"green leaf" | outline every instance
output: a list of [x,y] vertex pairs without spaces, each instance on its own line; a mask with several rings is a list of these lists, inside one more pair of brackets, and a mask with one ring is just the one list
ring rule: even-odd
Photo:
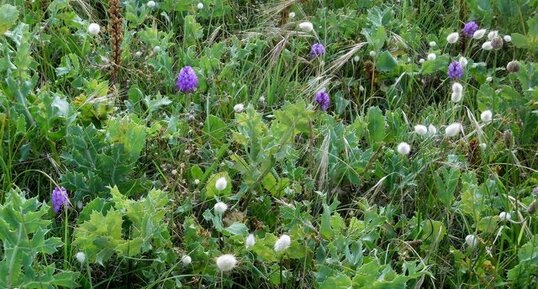
[[370,144],[374,147],[378,147],[383,140],[385,136],[385,120],[380,108],[378,107],[369,107],[367,114],[368,124],[369,140]]
[[381,53],[377,59],[376,64],[378,70],[382,72],[389,72],[394,70],[398,65],[398,63],[388,51],[383,51],[385,52]]
[[460,170],[453,167],[449,169],[443,167],[437,170],[434,176],[435,184],[437,192],[438,199],[447,207],[451,206],[455,198],[454,194],[459,180],[460,174]]
[[[232,192],[232,183],[230,177],[229,177],[227,172],[221,172],[215,174],[211,176],[207,182],[206,187],[206,191],[205,195],[206,199],[208,198],[212,198],[216,196],[226,196],[231,194]],[[227,184],[226,188],[220,191],[216,189],[216,181],[222,177],[226,178]]]
[[16,7],[8,4],[3,4],[5,5],[0,6],[0,36],[2,35],[7,31],[14,25],[18,18],[19,14],[19,12]]
[[216,116],[212,115],[209,115],[206,120],[205,125],[203,131],[205,133],[206,137],[210,143],[217,145],[221,145],[225,139],[225,135],[227,131],[227,127],[226,123]]
[[226,228],[225,229],[226,232],[228,232],[233,235],[247,236],[249,231],[246,225],[242,223],[234,222],[233,224]]
[[511,35],[512,39],[512,43],[513,43],[515,47],[520,48],[529,48],[529,43],[526,36],[519,33],[512,33]]
[[351,288],[352,284],[352,282],[350,278],[346,275],[342,273],[340,273],[335,276],[330,277],[326,280],[320,284],[319,288],[322,289],[346,289]]

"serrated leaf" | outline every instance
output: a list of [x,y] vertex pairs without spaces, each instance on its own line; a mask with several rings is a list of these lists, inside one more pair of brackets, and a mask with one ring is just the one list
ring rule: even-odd
[[13,26],[16,22],[18,18],[19,14],[19,13],[18,9],[14,6],[7,4],[3,4],[5,5],[0,6],[0,36],[1,36]]

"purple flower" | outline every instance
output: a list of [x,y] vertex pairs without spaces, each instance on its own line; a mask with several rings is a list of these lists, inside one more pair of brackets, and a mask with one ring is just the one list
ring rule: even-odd
[[310,55],[314,58],[324,55],[326,51],[324,45],[320,43],[316,43],[312,45]]
[[448,75],[451,79],[455,80],[460,79],[462,78],[464,73],[463,68],[460,62],[456,61],[453,61],[448,67]]
[[184,66],[180,71],[177,79],[176,86],[177,89],[184,93],[192,92],[197,88],[198,84],[198,79],[195,72],[192,67],[188,66]]
[[67,192],[64,187],[57,187],[53,190],[51,198],[53,209],[55,213],[58,213],[62,207],[66,207],[69,205],[69,201],[68,197]]
[[479,28],[478,24],[477,23],[473,21],[470,21],[466,23],[465,24],[462,30],[463,30],[463,32],[467,37],[472,38],[474,34]]
[[328,108],[330,104],[330,98],[328,93],[322,90],[316,93],[316,101],[319,105],[320,107],[323,111],[327,111]]

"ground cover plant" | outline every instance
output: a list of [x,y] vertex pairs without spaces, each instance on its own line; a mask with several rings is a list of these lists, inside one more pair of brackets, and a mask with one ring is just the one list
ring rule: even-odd
[[538,275],[538,0],[411,1],[325,0],[0,0],[0,288],[509,288],[536,288]]

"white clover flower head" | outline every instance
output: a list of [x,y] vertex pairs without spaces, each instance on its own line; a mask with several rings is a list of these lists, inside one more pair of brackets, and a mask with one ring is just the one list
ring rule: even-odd
[[505,42],[511,42],[512,41],[512,37],[509,35],[505,35],[503,38]]
[[491,41],[487,41],[482,44],[482,49],[485,49],[483,50],[489,51],[493,49],[492,43]]
[[225,213],[225,212],[228,208],[227,204],[224,203],[219,201],[214,205],[214,209],[215,213],[221,215]]
[[300,23],[299,26],[300,29],[306,32],[312,32],[314,29],[314,27],[312,23],[310,22],[307,21]]
[[85,253],[81,252],[77,252],[79,253],[76,253],[75,257],[79,263],[83,264],[85,262],[86,258],[86,257]]
[[241,103],[237,104],[233,107],[233,108],[236,113],[241,113],[244,109],[244,105]]
[[434,47],[438,45],[437,44],[435,41],[430,41],[429,44],[430,47]]
[[257,100],[261,103],[264,103],[265,102],[265,98],[266,97],[262,96]]
[[504,222],[509,221],[511,221],[511,214],[507,212],[502,211],[499,215],[500,220]]
[[188,255],[183,255],[181,259],[181,264],[182,262],[183,266],[187,266],[191,264],[192,262],[192,258]]
[[202,10],[204,8],[204,4],[201,2],[200,1],[197,5],[197,9],[200,10]]
[[487,144],[485,143],[480,143],[479,145],[482,150],[485,151],[487,148]]
[[457,32],[452,32],[454,33],[450,33],[447,37],[447,42],[451,44],[452,44],[456,43],[459,39],[459,33]]
[[252,247],[254,246],[256,242],[254,234],[249,234],[246,239],[245,242],[245,244],[247,249]]
[[148,6],[146,7],[153,8],[157,5],[156,4],[155,1],[150,1],[152,0],[148,1],[146,5]]
[[494,30],[492,31],[490,31],[487,36],[488,40],[492,40],[497,37],[498,37],[498,31]]
[[358,56],[354,56],[353,61],[355,62],[359,62],[360,61],[360,57]]
[[294,17],[295,19],[296,13],[294,12],[290,12],[289,14],[289,18],[293,19]]
[[428,127],[428,132],[430,135],[434,135],[437,134],[437,129],[434,125],[430,124]]
[[480,29],[476,31],[475,31],[473,35],[474,40],[475,39],[479,39],[483,38],[485,34],[488,31],[485,29]]
[[90,23],[88,27],[88,33],[95,36],[99,34],[100,30],[100,25],[96,23]]
[[233,270],[234,268],[237,264],[237,260],[234,255],[230,254],[226,254],[219,256],[216,260],[216,264],[219,270],[223,272],[227,272]]
[[472,234],[465,236],[465,242],[469,248],[475,248],[478,244],[478,239],[476,235]]
[[491,110],[485,110],[487,111],[483,111],[480,116],[481,120],[485,123],[488,123],[492,121],[492,114]]
[[274,247],[274,251],[278,253],[279,252],[281,252],[289,248],[291,244],[291,239],[289,235],[284,234],[279,237],[279,239],[275,242]]
[[489,75],[486,79],[487,82],[491,82],[493,79],[494,78],[490,76]]
[[360,85],[359,88],[359,89],[361,92],[365,91],[365,90],[364,86]]
[[177,175],[178,171],[175,169],[174,168],[171,172],[172,175]]
[[454,82],[452,86],[452,91],[453,93],[457,93],[459,94],[463,93],[463,86],[458,82]]
[[137,57],[137,58],[142,56],[142,52],[140,51],[138,51],[134,53],[134,56]]
[[77,201],[76,205],[78,209],[82,209],[83,207],[83,202],[81,201]]
[[410,153],[411,149],[410,145],[409,144],[405,142],[402,142],[398,144],[397,149],[398,153],[404,155],[408,155]]
[[427,134],[428,132],[428,128],[426,126],[422,125],[415,125],[414,128],[415,133],[417,133],[419,135],[423,136]]
[[195,185],[197,185],[201,182],[200,181],[199,179],[195,179],[194,182]]
[[435,60],[436,58],[436,54],[434,53],[430,53],[427,55],[427,59],[431,61]]
[[454,137],[458,135],[462,130],[462,126],[461,123],[457,122],[456,122],[449,125],[445,128],[445,135],[448,137]]
[[460,102],[463,98],[463,94],[461,93],[452,92],[451,97],[451,101],[455,103],[456,103]]
[[459,63],[463,66],[461,67],[466,67],[468,63],[468,62],[467,58],[466,58],[462,56],[462,57],[459,58]]
[[216,180],[215,184],[215,188],[219,191],[226,189],[227,185],[227,181],[225,177],[220,177],[220,178]]
[[419,63],[422,64],[425,62],[425,59],[421,58],[420,60],[419,58]]
[[161,51],[161,47],[160,46],[156,46],[153,48],[153,52],[155,53],[159,53]]
[[376,52],[372,50],[372,51],[369,52],[369,56],[371,57],[375,57],[377,53]]

